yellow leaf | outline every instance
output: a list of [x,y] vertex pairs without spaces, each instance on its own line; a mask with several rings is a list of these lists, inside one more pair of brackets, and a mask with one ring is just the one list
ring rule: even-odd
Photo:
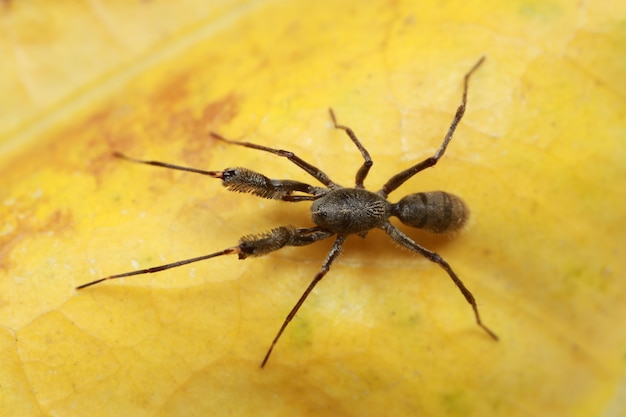
[[[553,416],[626,415],[625,245],[626,109],[626,7],[623,2],[414,2],[225,2],[215,5],[153,1],[133,3],[4,2],[3,16],[0,133],[0,309],[2,368],[0,375],[0,415],[41,415],[78,416],[142,415]],[[380,230],[349,238],[340,257],[288,327],[264,370],[258,367],[279,326],[320,267],[333,240],[243,261],[227,256],[150,275],[129,277],[76,291],[74,287],[105,276],[207,254],[236,244],[240,236],[286,224],[310,227],[309,203],[288,203],[228,192],[213,178],[120,161],[112,153],[211,170],[243,165],[272,177],[319,183],[284,158],[215,141],[208,132],[294,152],[344,186],[351,186],[363,158],[343,132],[332,128],[327,109],[333,107],[340,123],[352,127],[375,161],[365,185],[375,191],[396,172],[434,154],[461,99],[463,76],[483,54],[488,58],[470,82],[467,111],[444,158],[390,195],[392,202],[412,192],[442,189],[462,196],[472,211],[469,227],[450,239],[403,228],[421,244],[442,254],[475,295],[484,322],[501,337],[495,343],[475,324],[471,309],[441,267],[399,248]]]

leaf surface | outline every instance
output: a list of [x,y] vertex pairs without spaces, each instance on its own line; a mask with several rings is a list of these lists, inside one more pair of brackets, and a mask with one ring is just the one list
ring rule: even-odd
[[[432,416],[625,415],[626,308],[624,215],[626,73],[626,6],[617,1],[573,4],[569,2],[355,2],[215,2],[151,3],[4,2],[3,16],[0,133],[0,228],[0,345],[3,361],[0,383],[0,415],[132,415],[235,415]],[[484,322],[501,337],[494,343],[475,325],[470,307],[441,268],[397,247],[381,230],[349,238],[340,257],[288,327],[264,371],[258,366],[283,319],[319,268],[333,240],[302,248],[288,248],[259,259],[224,257],[155,274],[127,278],[76,291],[74,287],[100,277],[202,255],[235,245],[240,236],[287,224],[312,226],[307,203],[284,203],[226,191],[212,178],[129,163],[112,157],[112,152],[210,170],[242,165],[270,176],[320,184],[283,158],[214,141],[209,132],[295,152],[345,186],[351,186],[363,158],[343,132],[332,129],[327,109],[332,106],[340,122],[353,128],[375,161],[365,186],[375,191],[396,172],[433,154],[447,130],[461,97],[463,76],[483,54],[488,58],[470,81],[467,112],[443,160],[390,195],[392,202],[412,192],[443,189],[463,197],[473,213],[467,229],[452,238],[406,230],[421,244],[443,255],[476,296]]]

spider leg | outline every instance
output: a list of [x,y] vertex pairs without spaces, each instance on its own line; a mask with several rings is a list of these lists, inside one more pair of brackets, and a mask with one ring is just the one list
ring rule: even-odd
[[[249,193],[263,198],[280,200],[293,202],[309,200],[314,200],[327,193],[331,190],[323,187],[314,187],[308,184],[293,180],[277,179],[271,179],[257,172],[241,167],[236,167],[217,172],[215,177],[222,179],[222,185],[231,191]],[[302,192],[310,195],[293,195],[294,192]]]
[[238,245],[216,252],[206,255],[135,271],[113,275],[98,279],[76,287],[77,291],[100,283],[104,281],[137,275],[153,273],[224,255],[237,254],[239,259],[243,259],[254,256],[262,256],[287,246],[304,246],[329,237],[334,234],[319,227],[305,228],[297,228],[290,226],[282,226],[260,234],[243,236],[240,240]]
[[[196,173],[214,178],[221,179],[223,186],[232,191],[247,193],[259,196],[263,198],[274,199],[293,202],[309,200],[314,200],[329,191],[327,188],[319,187],[314,187],[308,184],[292,180],[271,179],[261,174],[246,168],[228,168],[222,171],[208,171],[156,161],[141,160],[129,157],[115,151],[114,156],[131,162],[161,167],[176,170]],[[292,195],[293,192],[302,192],[310,195]]]
[[474,73],[483,62],[485,58],[483,55],[464,77],[464,88],[461,103],[457,109],[455,115],[447,133],[446,134],[442,143],[434,155],[397,174],[387,181],[387,182],[378,193],[386,198],[389,194],[400,186],[405,182],[416,174],[425,169],[434,166],[444,154],[452,138],[454,133],[466,110],[468,85],[470,76]]
[[357,172],[355,182],[357,188],[364,188],[364,181],[368,174],[373,164],[373,162],[369,154],[369,153],[361,143],[352,129],[344,125],[340,125],[338,124],[334,113],[332,109],[328,109],[335,128],[337,129],[344,130],[346,133],[356,146],[360,152],[364,160],[363,164]]
[[339,235],[335,241],[326,258],[320,270],[306,289],[297,302],[286,317],[278,332],[272,342],[261,364],[261,369],[265,366],[276,344],[284,331],[311,292],[319,282],[326,274],[329,270],[331,265],[335,259],[339,256],[342,245],[348,235]]
[[216,139],[232,144],[271,153],[288,159],[326,186],[332,189],[340,188],[340,186],[332,181],[323,171],[300,158],[292,152],[285,150],[272,148],[247,142],[230,140],[214,132],[210,132],[210,135]]
[[114,152],[112,156],[128,161],[136,163],[149,165],[161,167],[169,169],[177,170],[196,173],[203,175],[209,176],[215,178],[219,178],[218,174],[222,171],[209,171],[186,167],[158,161],[141,160],[129,157],[119,152]]
[[439,255],[419,245],[406,235],[388,222],[381,227],[393,240],[404,247],[425,257],[429,260],[437,264],[446,271],[463,295],[469,304],[472,306],[477,324],[490,336],[495,340],[498,340],[498,336],[486,326],[482,322],[478,310],[477,304],[473,295],[444,259]]
[[77,291],[100,283],[104,281],[137,275],[157,272],[177,267],[196,262],[228,254],[234,254],[239,253],[240,250],[239,246],[235,246],[207,255],[202,256],[179,261],[145,269],[134,271],[113,275],[98,279],[76,287]]

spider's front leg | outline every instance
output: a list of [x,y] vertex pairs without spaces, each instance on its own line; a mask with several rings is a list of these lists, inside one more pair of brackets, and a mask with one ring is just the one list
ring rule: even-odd
[[[275,179],[271,179],[259,173],[245,168],[238,167],[234,168],[229,168],[223,171],[215,172],[214,178],[218,178],[222,180],[222,185],[231,191],[249,193],[264,198],[295,202],[300,201],[314,200],[327,193],[329,189],[321,187],[314,187],[308,184],[293,180]],[[301,192],[309,195],[293,195],[294,192]]]
[[241,259],[256,256],[262,256],[287,246],[304,246],[329,237],[335,234],[316,226],[311,228],[296,228],[292,226],[282,226],[263,233],[243,236],[240,240],[238,245],[216,252],[206,255],[148,268],[140,270],[127,272],[106,277],[80,285],[75,289],[79,290],[109,280],[144,274],[153,273],[224,255],[236,254]]
[[292,162],[327,187],[333,189],[339,188],[339,185],[333,182],[323,171],[294,154],[293,152],[281,149],[277,149],[252,143],[237,141],[225,138],[225,137],[215,132],[211,132],[210,135],[214,138],[229,144],[245,147],[270,153],[282,157],[286,158]]
[[[329,189],[321,187],[315,187],[299,181],[269,178],[264,175],[246,168],[239,167],[226,169],[221,171],[209,171],[186,167],[163,162],[137,159],[126,156],[118,152],[113,155],[131,162],[194,173],[208,176],[214,178],[221,179],[223,186],[232,191],[252,194],[264,198],[295,202],[300,201],[314,200],[327,193]],[[309,195],[291,195],[295,192],[301,192]]]

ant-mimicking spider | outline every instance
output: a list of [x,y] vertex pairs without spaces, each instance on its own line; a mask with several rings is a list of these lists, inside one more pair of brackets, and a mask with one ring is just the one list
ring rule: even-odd
[[459,197],[442,191],[422,192],[408,195],[395,204],[387,200],[388,195],[416,174],[435,165],[444,154],[466,109],[468,85],[471,76],[486,58],[482,57],[465,75],[462,100],[442,143],[434,155],[404,170],[390,178],[378,192],[365,190],[364,181],[374,162],[351,128],[338,124],[334,112],[329,109],[334,128],[345,131],[365,160],[355,175],[355,187],[344,187],[334,182],[321,170],[288,151],[245,142],[229,140],[218,134],[210,133],[214,138],[224,142],[274,154],[288,159],[325,186],[319,187],[292,180],[271,179],[257,172],[242,167],[228,168],[222,171],[207,171],[160,162],[134,159],[116,152],[114,156],[132,162],[196,173],[219,179],[228,190],[251,194],[264,198],[291,202],[312,201],[311,214],[315,227],[297,228],[293,226],[280,226],[264,233],[242,236],[238,245],[210,254],[150,268],[108,276],[79,286],[78,290],[109,280],[160,271],[224,255],[237,254],[239,259],[255,256],[262,256],[287,246],[305,246],[333,236],[337,236],[321,268],[285,319],[273,340],[261,364],[262,369],[266,364],[277,342],[310,293],[330,269],[347,237],[354,234],[364,237],[371,229],[378,228],[383,230],[397,243],[437,264],[446,271],[473,309],[477,324],[494,340],[499,340],[494,332],[482,323],[474,296],[448,264],[440,255],[421,246],[389,222],[390,216],[395,216],[406,225],[440,234],[459,230],[467,221],[469,210]]

